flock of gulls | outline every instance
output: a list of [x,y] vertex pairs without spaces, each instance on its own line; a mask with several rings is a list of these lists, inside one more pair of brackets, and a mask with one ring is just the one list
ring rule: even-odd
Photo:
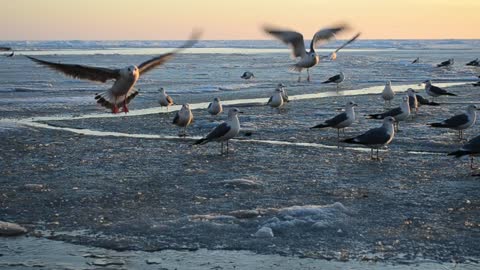
[[[401,122],[416,115],[420,106],[440,106],[435,102],[435,98],[457,95],[434,85],[429,80],[424,82],[426,93],[432,100],[423,97],[410,88],[403,97],[399,107],[391,108],[391,103],[396,94],[392,89],[391,82],[387,81],[381,95],[387,110],[381,113],[371,114],[366,118],[375,119],[383,119],[382,126],[371,129],[356,137],[340,140],[340,133],[356,121],[355,107],[358,105],[352,101],[348,101],[345,106],[345,111],[311,128],[315,129],[330,128],[337,129],[337,140],[345,143],[365,145],[371,149],[370,158],[379,160],[379,149],[392,142]],[[196,44],[200,36],[200,32],[194,32],[188,41],[182,46],[171,52],[153,58],[138,65],[133,65],[122,68],[115,69],[74,64],[67,64],[51,62],[29,56],[25,56],[38,64],[75,78],[105,83],[113,80],[113,85],[103,93],[96,94],[95,98],[98,104],[109,109],[114,113],[129,112],[128,105],[139,93],[134,87],[141,76],[146,73],[170,60],[179,52]],[[317,46],[335,38],[337,34],[349,28],[345,25],[340,25],[333,27],[325,28],[318,31],[312,37],[308,52],[302,34],[294,31],[280,29],[272,27],[265,27],[264,31],[292,48],[292,55],[297,61],[290,68],[300,73],[297,81],[301,82],[301,73],[305,68],[307,72],[307,81],[311,80],[309,69],[314,67],[323,59],[335,60],[339,51],[359,37],[361,33],[357,34],[343,44],[328,56],[320,56],[315,50]],[[228,141],[237,136],[240,130],[240,122],[238,116],[242,112],[237,108],[231,108],[228,112],[227,120],[217,126],[203,138],[193,144],[204,144],[210,142],[220,142],[222,155],[224,151],[224,143],[226,143],[226,153],[228,153]],[[458,138],[463,140],[463,132],[474,125],[478,108],[474,105],[469,105],[464,113],[453,116],[441,122],[428,124],[433,128],[446,128],[458,131]],[[179,136],[186,136],[186,129],[193,121],[193,114],[188,104],[183,104],[181,109],[174,115],[173,124],[183,129]],[[469,141],[458,150],[448,154],[458,157],[469,155],[471,159],[471,166],[473,170],[473,156],[480,153],[480,135]],[[289,101],[285,86],[280,82],[271,97],[267,100],[267,105],[273,108],[280,108]],[[223,107],[220,99],[216,96],[206,109],[210,115],[220,115],[223,111]],[[168,108],[175,103],[162,87],[160,91],[159,105]],[[322,82],[336,84],[337,90],[345,78],[345,73],[341,72]],[[440,68],[449,67],[455,63],[453,58],[436,65]],[[255,75],[247,70],[240,78],[247,80],[255,79]],[[0,51],[12,51],[7,57],[14,57],[14,53],[10,47],[0,47]],[[479,58],[465,64],[469,66],[480,66]],[[411,64],[420,64],[420,58],[416,58]],[[478,81],[474,86],[480,86]]]

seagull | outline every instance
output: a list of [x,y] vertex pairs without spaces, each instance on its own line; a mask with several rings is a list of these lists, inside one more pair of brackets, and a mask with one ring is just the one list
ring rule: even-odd
[[237,108],[233,108],[229,110],[227,120],[213,129],[207,136],[199,140],[194,143],[196,145],[200,144],[205,144],[212,141],[221,142],[221,154],[223,154],[223,142],[226,142],[226,148],[227,146],[226,152],[228,155],[229,148],[228,141],[233,138],[239,133],[240,129],[240,123],[238,117],[238,113],[243,113]]
[[368,115],[369,120],[370,119],[383,119],[387,117],[394,117],[396,121],[395,120],[396,126],[396,131],[398,131],[399,126],[399,122],[408,119],[408,118],[410,114],[409,97],[408,96],[404,96],[400,105],[400,107],[397,107],[386,112],[379,114],[372,114]]
[[[337,53],[342,49],[357,39],[361,34],[362,33],[357,33],[355,36],[343,44],[328,56],[326,58],[330,59],[331,60],[336,60],[337,56]],[[322,59],[324,58],[326,57],[322,57]]]
[[379,148],[389,144],[393,139],[395,134],[394,127],[395,119],[390,116],[384,119],[381,127],[375,128],[369,130],[365,133],[356,137],[344,140],[343,142],[355,144],[360,144],[368,146],[371,148],[371,159],[374,159],[373,154],[373,150],[375,149],[377,150],[376,155],[376,159],[379,160],[378,150]]
[[10,58],[15,56],[15,52],[13,51],[8,55],[5,56],[8,57]]
[[345,128],[351,125],[355,120],[356,119],[355,114],[354,107],[359,106],[350,100],[348,103],[347,101],[345,108],[345,112],[339,114],[332,118],[327,120],[323,123],[310,128],[310,129],[321,128],[331,127],[337,129],[337,139],[339,142],[340,138],[340,129],[342,129],[344,133],[344,128]]
[[413,60],[411,64],[415,64],[420,62],[420,58],[418,57],[414,60]]
[[134,65],[119,69],[102,68],[75,64],[61,64],[42,60],[28,56],[26,57],[39,64],[63,73],[74,78],[83,79],[105,83],[109,80],[114,80],[112,87],[102,94],[97,94],[95,97],[98,103],[107,108],[111,108],[113,113],[119,113],[118,105],[123,105],[123,112],[127,113],[129,111],[127,106],[128,102],[139,92],[134,87],[140,76],[158,66],[159,66],[172,59],[175,54],[182,50],[193,46],[197,41],[199,34],[195,32],[189,41],[179,48],[169,53],[158,56],[142,63],[138,67]]
[[[293,56],[296,58],[300,57],[300,60],[295,64],[291,67],[296,71],[300,72],[300,74],[303,69],[307,69],[307,81],[310,81],[310,77],[309,68],[311,68],[318,64],[321,58],[316,54],[315,49],[316,45],[325,40],[327,41],[333,38],[338,33],[346,29],[348,27],[344,25],[341,25],[330,28],[320,29],[313,37],[310,44],[310,51],[306,52],[303,34],[293,31],[278,29],[268,27],[264,28],[265,32],[272,35],[286,44],[293,47]],[[299,76],[298,81],[301,82],[301,74]]]
[[470,156],[470,167],[472,170],[474,169],[473,164],[473,157],[479,154],[480,154],[480,136],[476,136],[465,144],[458,150],[450,153],[448,155],[454,156],[457,158],[459,158],[463,156],[468,155]]
[[418,109],[419,105],[416,94],[415,90],[411,88],[409,88],[407,89],[407,93],[409,100],[409,105],[411,110],[415,110],[415,116],[418,112]]
[[428,80],[423,83],[425,83],[425,87],[426,93],[434,98],[437,97],[444,95],[451,96],[457,96],[456,94],[450,93],[447,91],[439,87],[432,85],[431,80]]
[[454,63],[454,59],[452,58],[450,59],[449,59],[446,61],[444,61],[437,65],[437,67],[448,67],[453,65]]
[[267,105],[269,105],[273,108],[280,108],[284,103],[283,98],[283,94],[284,90],[281,88],[276,88],[274,93],[270,98],[267,103]]
[[208,112],[212,115],[217,115],[223,112],[223,107],[221,103],[219,98],[217,97],[215,97],[212,102],[208,105]]
[[252,72],[246,71],[246,73],[245,71],[241,77],[243,79],[248,80],[252,78],[255,78],[254,74]]
[[390,107],[391,105],[391,99],[392,101],[395,95],[395,93],[393,90],[391,86],[391,82],[392,81],[388,80],[385,85],[384,89],[381,94],[381,95],[385,102],[385,106],[387,106],[387,101],[389,105]]
[[180,127],[183,127],[183,133],[179,134],[179,136],[184,137],[188,134],[186,134],[186,129],[193,121],[193,115],[190,109],[190,107],[188,103],[183,105],[182,106],[182,107],[176,114],[174,118],[172,123]]
[[160,93],[160,97],[159,102],[162,108],[163,107],[167,107],[167,112],[169,107],[170,106],[174,104],[174,103],[173,99],[165,92],[164,88],[161,88],[159,89]]
[[422,96],[418,94],[416,94],[416,96],[419,106],[421,105],[436,106],[440,106],[440,104],[432,101],[430,101]]
[[340,73],[336,75],[331,77],[327,80],[321,83],[326,84],[331,83],[335,83],[338,90],[338,88],[340,83],[342,83],[344,81],[345,77],[343,72],[340,72]]
[[463,131],[471,127],[475,124],[476,118],[476,111],[479,108],[475,105],[471,104],[467,108],[466,112],[461,114],[456,115],[448,119],[441,122],[428,124],[430,127],[448,128],[460,131],[459,132],[458,136],[461,141],[463,138]]
[[279,83],[277,86],[277,89],[281,89],[282,91],[282,96],[283,102],[284,104],[290,102],[289,99],[286,88],[284,87],[286,87],[283,83]]
[[475,58],[477,59],[471,61],[466,64],[466,66],[478,66],[476,67],[480,66],[480,63],[479,58]]

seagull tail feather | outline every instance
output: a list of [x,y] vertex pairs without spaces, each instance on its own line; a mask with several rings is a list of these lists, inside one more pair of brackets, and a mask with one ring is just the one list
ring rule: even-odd
[[343,140],[342,142],[348,143],[352,143],[355,144],[359,142],[356,141],[356,137],[352,138],[351,138]]
[[325,84],[333,82],[334,81],[328,80],[324,81],[323,80],[322,84]]
[[454,157],[459,158],[466,155],[469,155],[470,153],[469,151],[459,150],[457,151],[455,151],[447,154],[450,156],[456,156]]
[[193,144],[196,145],[200,145],[204,144],[208,142],[206,138],[203,138],[198,140]]
[[95,94],[95,100],[97,100],[97,103],[104,107],[109,109],[113,109],[114,105],[122,105],[125,99],[127,104],[129,104],[131,100],[133,100],[139,93],[139,91],[133,88],[126,94],[128,95],[124,96],[120,96],[115,98],[109,91],[99,94]]
[[314,126],[309,129],[322,128],[328,127],[331,125],[325,124],[321,124]]
[[456,94],[450,93],[448,92],[444,95],[453,96],[458,96]]
[[367,119],[383,119],[381,114],[369,114],[368,116],[367,114]]
[[441,128],[446,127],[446,125],[442,123],[429,123],[431,124],[427,124],[432,127],[436,127]]

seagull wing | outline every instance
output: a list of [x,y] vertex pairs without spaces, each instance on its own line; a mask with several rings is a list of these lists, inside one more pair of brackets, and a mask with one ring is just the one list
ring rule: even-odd
[[189,48],[193,46],[193,45],[197,43],[201,33],[197,31],[194,31],[188,41],[182,45],[182,46],[171,52],[159,56],[151,59],[142,63],[138,66],[140,74],[146,73],[147,72],[158,66],[159,66],[172,59],[174,55],[187,48]]
[[336,34],[348,28],[347,27],[346,25],[340,25],[335,27],[322,29],[316,32],[311,41],[310,48],[311,51],[313,51],[317,45],[323,41],[327,41],[335,37]]
[[465,114],[458,114],[460,115],[456,115],[448,119],[443,121],[443,123],[445,126],[446,127],[455,127],[460,126],[467,123],[468,121],[469,120],[467,115]]
[[383,127],[378,127],[380,128],[375,128],[370,130],[365,133],[354,138],[354,142],[367,145],[376,145],[385,144],[390,138],[390,136]]
[[335,50],[335,54],[336,53],[348,45],[356,40],[361,34],[362,33],[357,33],[355,36],[343,44],[338,48]]
[[276,38],[280,40],[284,43],[292,47],[293,51],[293,55],[295,58],[298,57],[302,57],[302,58],[306,55],[306,51],[304,41],[303,35],[300,33],[293,31],[283,30],[265,27],[264,31],[272,35]]
[[334,117],[330,119],[325,121],[325,123],[329,125],[334,127],[347,120],[347,113],[343,112],[344,113],[339,114]]
[[73,64],[65,64],[55,63],[38,59],[30,56],[26,56],[26,57],[39,64],[60,72],[64,73],[65,75],[80,79],[84,79],[93,81],[97,81],[105,83],[108,80],[113,79],[117,79],[121,76],[118,69],[101,68],[81,65]]
[[9,47],[0,47],[0,51],[9,51],[12,49]]
[[223,123],[219,125],[208,134],[205,139],[208,141],[217,139],[222,137],[226,135],[231,128],[225,121],[224,123]]

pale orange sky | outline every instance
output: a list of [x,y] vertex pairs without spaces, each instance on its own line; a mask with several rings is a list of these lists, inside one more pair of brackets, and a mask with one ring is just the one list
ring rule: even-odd
[[306,39],[310,39],[313,33],[320,28],[340,22],[348,22],[354,30],[339,37],[345,38],[360,30],[364,39],[438,39],[457,38],[480,39],[480,0],[304,0],[133,0],[0,0],[0,40],[135,40],[153,40],[186,39],[193,28],[204,29],[203,39],[268,39],[272,38],[263,33],[260,27],[266,24],[293,29],[303,33]]

